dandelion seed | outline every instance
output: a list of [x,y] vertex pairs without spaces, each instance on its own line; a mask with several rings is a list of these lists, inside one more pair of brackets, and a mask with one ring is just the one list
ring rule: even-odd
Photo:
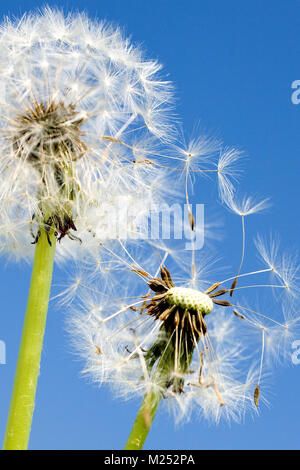
[[254,392],[254,398],[255,404],[258,408],[259,402],[260,389],[259,385],[257,385]]
[[234,309],[233,312],[237,317],[244,320],[245,318],[245,316],[241,314]]
[[195,220],[193,215],[190,211],[189,209],[188,213],[188,217],[191,229],[193,232],[195,225]]
[[[285,288],[284,292],[289,296],[296,298],[299,293],[298,278],[299,280],[299,266],[297,263],[297,251],[292,254],[283,252],[282,254],[280,251],[280,241],[278,237],[271,235],[269,241],[261,236],[258,235],[255,242],[260,257],[267,266],[272,274],[281,281],[281,285]],[[275,296],[278,296],[278,292],[274,289]]]
[[227,197],[223,199],[227,206],[235,213],[243,217],[256,213],[262,212],[270,206],[269,199],[267,198],[263,200],[259,201],[255,201],[253,198],[249,197],[244,198],[239,201],[230,196],[231,197]]
[[242,152],[235,149],[228,148],[224,148],[221,152],[217,167],[219,184],[219,190],[220,196],[223,201],[231,200],[235,191],[235,187],[234,184],[236,183],[238,175],[240,174],[240,170],[238,166],[239,161],[242,156]]

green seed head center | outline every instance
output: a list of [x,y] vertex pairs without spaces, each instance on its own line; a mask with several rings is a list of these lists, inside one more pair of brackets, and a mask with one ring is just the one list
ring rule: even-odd
[[211,312],[213,308],[213,303],[209,296],[197,290],[189,288],[179,287],[173,287],[168,290],[168,301],[170,305],[175,305],[184,309],[191,310],[200,311],[204,314],[207,314]]

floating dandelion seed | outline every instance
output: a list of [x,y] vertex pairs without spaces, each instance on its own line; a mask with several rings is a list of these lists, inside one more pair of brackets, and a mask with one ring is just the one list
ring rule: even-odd
[[239,201],[233,195],[232,191],[225,191],[222,195],[223,201],[230,210],[241,217],[242,227],[242,252],[240,264],[237,273],[237,275],[233,281],[230,292],[230,296],[232,296],[238,280],[238,276],[240,273],[243,265],[245,253],[245,218],[252,214],[259,213],[269,207],[269,199],[265,199],[261,201],[254,201],[254,199],[250,197],[245,197]]
[[217,167],[219,184],[219,190],[222,201],[232,200],[235,190],[235,186],[238,177],[241,171],[239,167],[240,160],[243,154],[242,152],[236,149],[226,147],[220,150],[220,156]]

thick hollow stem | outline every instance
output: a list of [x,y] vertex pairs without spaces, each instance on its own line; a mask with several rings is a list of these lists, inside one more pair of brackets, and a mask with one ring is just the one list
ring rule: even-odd
[[52,245],[50,246],[44,229],[41,229],[41,234],[36,246],[34,261],[28,300],[19,353],[12,394],[4,442],[3,450],[23,450],[27,449],[30,434],[32,418],[34,409],[37,380],[39,375],[41,354],[49,300],[56,240],[51,228],[49,235]]
[[140,450],[142,449],[150,429],[161,398],[161,394],[149,392],[144,397],[140,408],[137,415],[130,434],[127,442],[124,450]]

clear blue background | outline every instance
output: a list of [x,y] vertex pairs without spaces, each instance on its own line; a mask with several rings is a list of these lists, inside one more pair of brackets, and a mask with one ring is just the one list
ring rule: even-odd
[[[247,175],[242,182],[247,191],[272,196],[273,206],[265,215],[249,219],[248,237],[260,230],[275,230],[281,233],[283,244],[292,249],[298,244],[299,234],[300,107],[291,103],[291,83],[300,78],[299,59],[299,32],[300,2],[295,0],[285,2],[278,0],[208,0],[150,0],[127,0],[93,1],[87,0],[83,6],[91,17],[105,18],[123,26],[136,42],[143,43],[150,57],[158,58],[176,84],[178,101],[177,109],[187,129],[191,129],[199,118],[204,126],[221,136],[228,145],[236,145],[245,150],[248,156]],[[81,365],[72,354],[63,312],[51,307],[49,313],[30,447],[34,449],[122,449],[138,407],[138,402],[123,403],[113,399],[106,388],[100,389],[79,377]],[[300,449],[299,425],[300,365],[276,369],[270,409],[262,406],[260,417],[246,419],[245,423],[229,427],[223,423],[217,427],[195,419],[188,424],[175,429],[172,418],[165,413],[158,413],[146,444],[146,449]],[[1,308],[0,323],[0,338],[7,344],[7,365],[0,365],[0,440],[3,437],[13,379],[30,276],[30,267],[23,264],[9,264],[2,260],[0,272]],[[34,1],[3,0],[0,9],[0,16],[11,14],[19,15],[42,4]],[[233,265],[238,263],[239,252],[235,249],[236,240],[232,235],[238,228],[240,220],[229,213],[230,229],[224,242]],[[194,201],[210,204],[216,197],[216,189],[201,185],[196,188]],[[82,9],[82,1],[60,2],[67,9]],[[54,280],[58,283],[62,280],[62,273],[56,271]],[[253,255],[249,246],[248,258]]]

